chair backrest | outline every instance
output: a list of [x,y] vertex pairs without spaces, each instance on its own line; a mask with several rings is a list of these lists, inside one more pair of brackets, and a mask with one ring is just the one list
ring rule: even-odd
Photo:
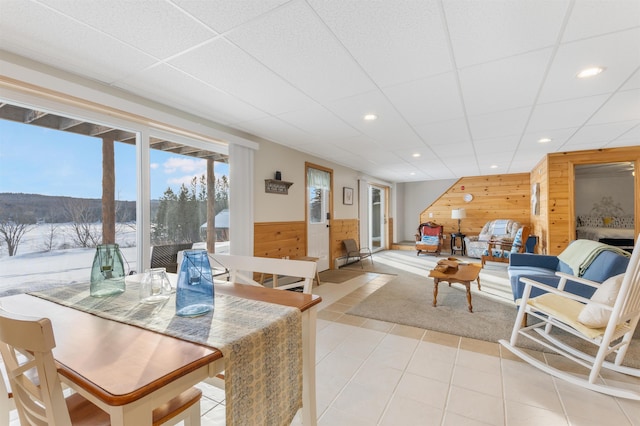
[[347,239],[343,240],[343,243],[347,252],[348,253],[359,252],[359,249],[357,244],[355,240],[353,239]]
[[[292,260],[286,259],[245,256],[224,254],[210,253],[209,256],[218,264],[224,265],[229,271],[231,281],[259,286],[263,285],[253,280],[253,273],[261,273],[271,275],[279,275],[302,278],[303,282],[303,293],[311,293],[312,283],[316,273],[317,264],[313,261]],[[275,287],[280,289],[285,287]]]
[[52,350],[55,346],[55,340],[50,319],[29,317],[13,314],[0,309],[0,349],[8,375],[21,425],[60,425],[65,426],[71,423],[53,356]]
[[428,223],[423,223],[418,227],[418,231],[421,236],[441,236],[443,233],[443,229],[442,225],[439,225],[433,222],[426,222]]
[[178,260],[178,252],[192,248],[193,243],[178,243],[174,244],[153,246],[151,255],[150,268],[157,268],[162,267],[166,268],[167,272],[175,273],[179,267]]
[[611,319],[616,325],[629,320],[630,324],[634,329],[640,319],[640,233],[636,238],[636,243],[630,259],[617,297],[614,303],[614,307],[611,315]]

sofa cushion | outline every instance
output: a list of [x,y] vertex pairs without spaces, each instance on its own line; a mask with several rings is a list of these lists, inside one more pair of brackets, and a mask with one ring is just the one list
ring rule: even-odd
[[[620,274],[609,278],[602,283],[591,297],[591,301],[598,302],[611,306],[613,306],[619,292],[625,274]],[[587,303],[578,316],[578,321],[587,326],[593,328],[600,328],[606,326],[611,315],[611,311],[591,303]]]

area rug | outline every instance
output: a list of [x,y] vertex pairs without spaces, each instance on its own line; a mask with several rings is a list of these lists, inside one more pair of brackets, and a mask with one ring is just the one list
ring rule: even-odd
[[358,276],[363,275],[366,271],[347,269],[335,269],[323,271],[319,273],[320,282],[323,283],[327,282],[339,284],[345,282]]
[[[487,296],[477,289],[476,283],[472,283],[472,297],[473,313],[468,312],[465,287],[460,284],[454,284],[450,287],[445,283],[440,283],[436,307],[432,307],[433,297],[433,279],[397,270],[397,276],[347,312],[348,314],[400,324],[408,325],[435,331],[492,342],[509,338],[515,320],[516,310],[513,302],[497,300]],[[640,327],[636,332],[630,348],[627,353],[624,364],[633,367],[640,367]],[[594,346],[571,336],[572,344],[584,350],[591,350]],[[544,349],[539,345],[523,338],[519,340],[522,346],[540,351]]]

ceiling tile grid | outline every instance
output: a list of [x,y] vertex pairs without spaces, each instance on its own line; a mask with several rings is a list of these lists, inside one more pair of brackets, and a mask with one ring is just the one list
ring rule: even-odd
[[[640,0],[273,0],[0,0],[0,55],[5,51],[153,100],[287,146],[393,183],[485,174],[528,172],[548,153],[564,150],[640,145]],[[575,78],[583,67],[598,65],[605,71],[590,79]],[[364,114],[377,114],[376,121],[363,121]]]

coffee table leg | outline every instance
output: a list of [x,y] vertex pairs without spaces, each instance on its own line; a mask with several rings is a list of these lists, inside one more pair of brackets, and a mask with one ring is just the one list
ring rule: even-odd
[[479,292],[481,290],[480,277],[478,276],[479,277],[476,279]]
[[438,291],[439,280],[438,278],[434,278],[433,303],[433,307],[436,307],[437,303],[437,299]]
[[468,308],[469,312],[473,313],[473,311],[470,287],[471,282],[470,281],[466,281],[465,284],[467,294]]

